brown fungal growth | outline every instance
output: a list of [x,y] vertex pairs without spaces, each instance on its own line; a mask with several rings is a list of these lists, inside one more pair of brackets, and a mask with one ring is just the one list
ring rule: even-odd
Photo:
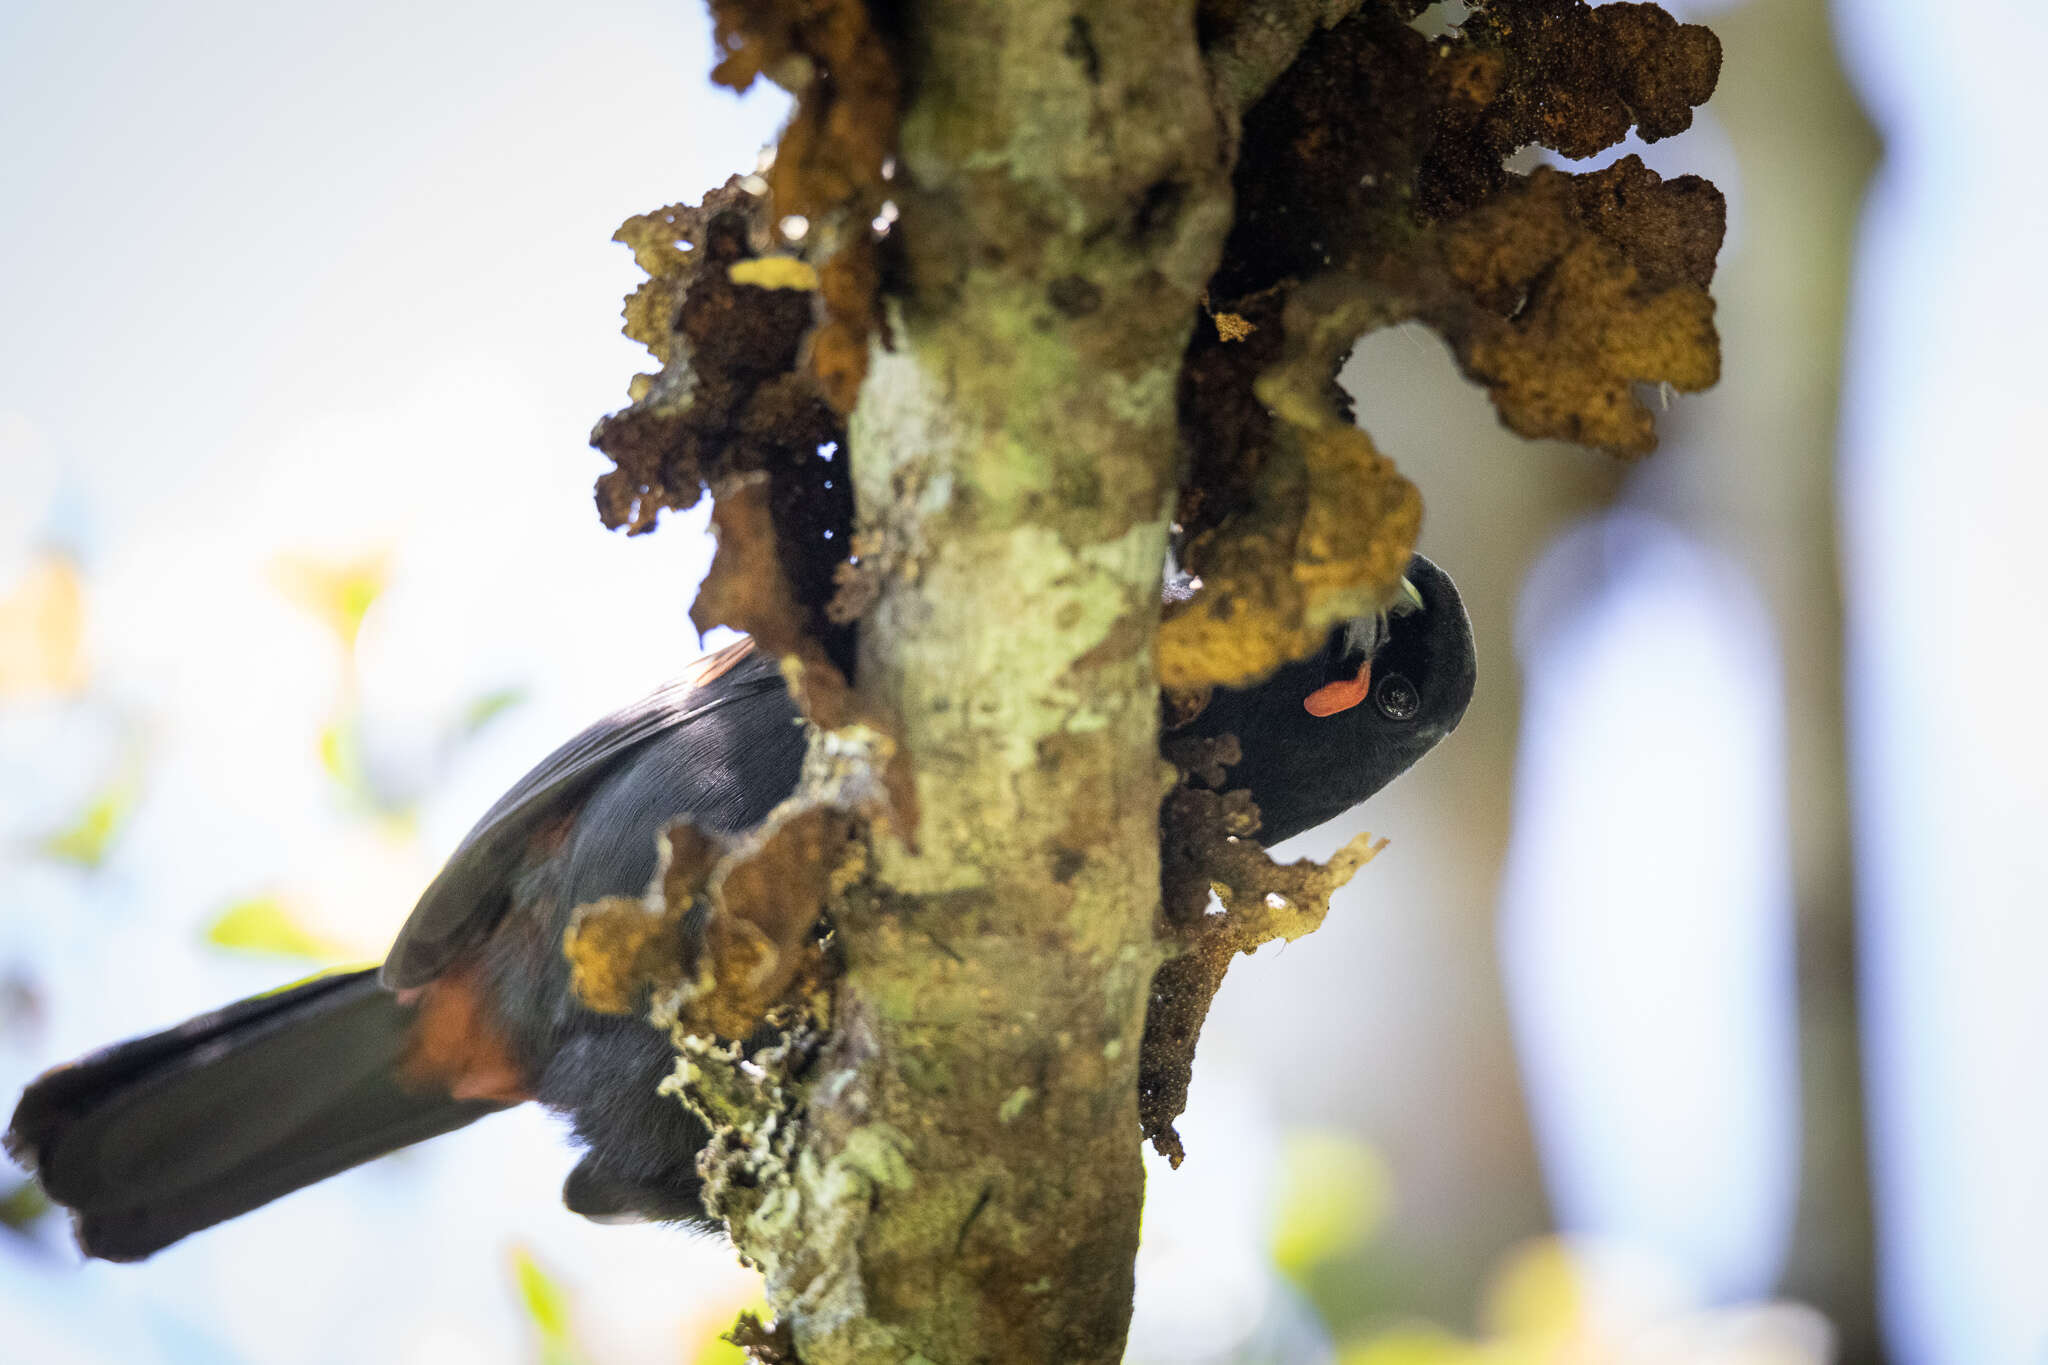
[[661,510],[692,508],[707,485],[728,474],[773,469],[844,434],[814,394],[789,381],[814,311],[809,293],[746,283],[733,268],[772,255],[766,198],[736,176],[697,206],[675,205],[626,220],[613,239],[628,245],[649,277],[625,302],[625,334],[646,346],[662,368],[655,374],[635,376],[629,389],[632,405],[599,421],[591,441],[618,465],[596,484],[599,513],[607,526],[639,534],[652,529]]
[[772,509],[773,483],[761,474],[749,474],[724,479],[715,496],[711,525],[718,548],[690,613],[699,631],[723,624],[749,633],[767,651],[796,662],[797,694],[811,718],[831,728],[846,722],[849,693],[840,674],[808,627],[808,616],[785,569],[788,557]]
[[742,92],[763,75],[797,96],[797,107],[781,134],[769,184],[778,212],[817,216],[882,194],[885,162],[893,151],[900,93],[895,64],[869,6],[861,0],[710,0],[715,43],[723,56],[711,74],[714,82]]
[[1691,127],[1693,108],[1713,94],[1722,57],[1718,39],[1705,26],[1680,24],[1655,4],[1614,3],[1593,7],[1580,0],[1488,0],[1437,51],[1443,78],[1453,84],[1458,98],[1445,110],[1443,145],[1428,167],[1423,187],[1438,216],[1449,216],[1509,183],[1500,162],[1523,145],[1538,144],[1579,160],[1619,143],[1633,129],[1648,143],[1672,136]]
[[[1306,859],[1283,865],[1273,861],[1255,839],[1260,817],[1247,792],[1202,789],[1223,784],[1225,767],[1237,756],[1234,736],[1217,740],[1199,739],[1173,747],[1185,779],[1168,798],[1162,813],[1162,918],[1165,934],[1178,950],[1155,974],[1146,1019],[1139,1074],[1139,1113],[1146,1138],[1177,1167],[1186,1154],[1173,1122],[1185,1108],[1194,1056],[1202,1025],[1232,959],[1274,940],[1295,940],[1317,929],[1329,911],[1329,898],[1386,844],[1362,832],[1321,865]],[[1212,891],[1222,903],[1222,914],[1207,913]]]
[[[774,246],[767,196],[737,176],[695,207],[676,206],[631,219],[618,232],[650,277],[626,302],[626,333],[647,346],[662,369],[634,379],[631,406],[600,421],[591,439],[617,466],[597,482],[598,509],[607,526],[637,534],[652,530],[662,510],[692,508],[707,489],[715,491],[713,521],[719,548],[691,615],[700,631],[722,624],[747,632],[780,657],[805,714],[830,729],[858,721],[885,728],[886,713],[861,701],[847,679],[855,614],[831,610],[854,545],[852,488],[844,420],[822,394],[819,378],[801,362],[818,320],[818,296],[839,290],[867,253],[829,259],[822,272]],[[907,796],[895,809],[901,828],[915,824]],[[900,771],[892,783],[907,793],[909,774]]]
[[742,1311],[733,1328],[720,1339],[744,1351],[752,1365],[801,1365],[795,1353],[792,1334],[787,1321],[779,1321],[772,1326],[764,1325],[758,1316],[750,1311]]
[[858,866],[857,823],[849,813],[826,805],[792,802],[732,847],[711,874],[704,889],[709,907],[704,926],[699,970],[708,987],[682,1002],[677,1021],[689,1031],[731,1038],[747,1038],[779,1001],[821,978],[826,965],[813,931],[842,879]]
[[1239,516],[1189,543],[1188,560],[1202,576],[1203,589],[1171,611],[1160,628],[1157,665],[1163,687],[1192,690],[1212,684],[1241,687],[1314,650],[1332,625],[1378,608],[1407,566],[1420,522],[1421,505],[1417,491],[1355,426],[1331,425],[1316,430],[1287,426],[1274,436],[1251,502]]
[[724,853],[724,844],[685,821],[676,821],[661,836],[657,888],[645,898],[607,897],[577,908],[562,945],[571,970],[571,988],[579,1001],[599,1013],[626,1014],[643,1011],[649,990],[673,989],[690,973],[695,954],[684,920],[697,894]]
[[[830,731],[863,724],[880,735],[894,735],[896,728],[887,712],[854,688],[808,623],[815,618],[798,596],[784,569],[789,561],[773,509],[774,484],[757,474],[728,479],[720,488],[713,506],[713,528],[719,547],[690,614],[700,631],[722,624],[749,632],[763,647],[780,656],[786,680],[809,720]],[[905,752],[890,745],[882,779],[890,795],[888,811],[891,824],[906,839],[913,838],[917,820],[915,789]],[[832,616],[833,625],[843,626],[857,618]]]
[[[1524,437],[1557,437],[1632,457],[1648,453],[1657,444],[1652,414],[1636,394],[1636,385],[1667,384],[1680,391],[1704,390],[1718,379],[1719,351],[1706,288],[1685,270],[1684,248],[1653,236],[1610,236],[1594,223],[1625,231],[1643,221],[1679,217],[1694,239],[1708,235],[1700,220],[1711,220],[1712,246],[1718,247],[1722,208],[1719,195],[1694,176],[1666,185],[1632,156],[1606,172],[1576,178],[1543,167],[1452,225],[1442,238],[1446,274],[1455,287],[1422,313],[1445,334],[1467,375],[1485,384],[1505,423]],[[1629,217],[1590,221],[1584,203],[1602,204],[1602,179],[1635,181]]]
[[[851,537],[852,489],[844,450],[845,426],[797,362],[815,317],[815,290],[786,287],[791,275],[745,267],[802,261],[770,251],[766,199],[736,176],[697,207],[675,206],[629,220],[617,233],[651,277],[626,301],[626,333],[647,346],[662,368],[632,381],[632,405],[599,421],[591,439],[617,466],[597,481],[597,506],[606,526],[638,534],[652,530],[661,510],[692,508],[707,488],[760,484],[769,519],[746,518],[749,526],[772,525],[772,559],[786,599],[780,615],[760,613],[737,620],[700,610],[700,629],[716,623],[771,631],[777,653],[792,653],[795,639],[815,640],[826,657],[847,647],[847,633],[824,614]],[[764,551],[728,534],[720,553],[745,554],[756,568]]]
[[830,897],[859,862],[857,821],[851,813],[826,803],[798,798],[784,803],[763,826],[735,840],[709,835],[682,819],[665,831],[658,883],[645,899],[610,897],[578,908],[564,944],[577,997],[592,1010],[616,1014],[645,1012],[651,993],[665,994],[674,1024],[685,1032],[735,1039],[750,1038],[777,1004],[801,994],[825,975],[824,954],[814,932]]
[[872,221],[887,196],[886,165],[895,147],[901,84],[890,47],[865,0],[711,0],[715,42],[724,56],[712,73],[714,81],[742,91],[762,74],[796,96],[796,109],[779,137],[774,164],[765,172],[776,219],[797,215],[806,219],[803,253],[818,266],[821,282],[819,323],[809,339],[806,368],[827,401],[842,416],[853,408],[866,369],[868,336],[879,326],[879,275]]
[[630,897],[608,897],[578,907],[562,943],[571,971],[571,987],[578,1001],[595,1012],[618,1015],[633,1014],[644,1010],[647,990],[675,986],[681,979],[689,949],[682,927],[682,915],[666,913],[666,907]]
[[[1720,47],[1708,29],[1676,23],[1653,5],[1588,6],[1575,0],[1512,0],[1482,5],[1454,36],[1427,39],[1406,23],[1415,7],[1368,5],[1314,38],[1244,118],[1235,225],[1209,292],[1212,316],[1236,322],[1196,328],[1182,376],[1181,413],[1191,458],[1179,509],[1185,564],[1205,585],[1162,629],[1161,675],[1172,687],[1247,681],[1312,648],[1330,622],[1383,600],[1412,550],[1421,507],[1413,489],[1353,426],[1335,374],[1365,331],[1416,320],[1443,333],[1468,376],[1485,385],[1506,424],[1525,436],[1566,438],[1631,457],[1654,448],[1655,430],[1639,386],[1695,391],[1715,382],[1719,357],[1707,287],[1724,226],[1721,196],[1697,176],[1664,182],[1632,156],[1593,174],[1507,171],[1503,157],[1531,142],[1579,158],[1637,132],[1647,141],[1682,131],[1715,84]],[[1210,21],[1227,28],[1233,12],[1221,6]]]

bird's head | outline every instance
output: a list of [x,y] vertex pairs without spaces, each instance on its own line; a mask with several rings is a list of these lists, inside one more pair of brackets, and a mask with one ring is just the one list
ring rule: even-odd
[[1260,841],[1271,844],[1323,823],[1365,800],[1424,756],[1460,723],[1477,676],[1473,635],[1461,598],[1447,574],[1419,554],[1413,559],[1396,598],[1382,611],[1333,628],[1320,651],[1243,690],[1219,689],[1204,709],[1178,729],[1180,733],[1213,736],[1230,733],[1238,736],[1243,758],[1228,771],[1227,787],[1249,789],[1262,814]]

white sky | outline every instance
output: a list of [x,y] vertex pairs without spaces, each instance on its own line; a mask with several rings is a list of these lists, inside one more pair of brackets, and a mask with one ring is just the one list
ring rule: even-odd
[[[11,582],[34,544],[53,536],[83,551],[89,587],[93,703],[10,715],[0,734],[9,892],[0,907],[0,958],[30,957],[43,974],[50,1015],[35,1058],[0,1049],[9,1088],[36,1066],[300,973],[295,963],[236,961],[198,946],[198,927],[232,898],[278,889],[309,905],[324,929],[375,956],[432,866],[494,794],[564,735],[666,675],[697,650],[683,615],[705,556],[701,536],[668,532],[630,542],[599,527],[588,490],[605,463],[584,444],[593,419],[618,405],[645,352],[617,335],[619,300],[638,275],[610,233],[623,216],[697,193],[753,160],[781,117],[781,99],[708,90],[707,25],[698,7],[650,3],[356,6],[348,11],[245,3],[0,7],[0,509],[0,580]],[[718,1321],[751,1283],[719,1245],[663,1230],[595,1228],[561,1211],[557,1192],[570,1160],[552,1124],[522,1112],[331,1182],[137,1267],[85,1267],[0,1250],[0,1335],[27,1360],[218,1361],[510,1360],[526,1350],[506,1256],[523,1241],[577,1294],[582,1337],[604,1362],[676,1361],[692,1286]],[[354,555],[383,545],[395,553],[392,590],[366,621],[360,657],[365,706],[389,745],[422,748],[449,712],[484,690],[517,685],[530,694],[470,751],[428,802],[419,841],[394,841],[340,812],[312,754],[341,686],[332,643],[273,583],[280,551]],[[135,729],[150,761],[143,803],[108,867],[91,879],[12,856],[106,770],[123,725]]]

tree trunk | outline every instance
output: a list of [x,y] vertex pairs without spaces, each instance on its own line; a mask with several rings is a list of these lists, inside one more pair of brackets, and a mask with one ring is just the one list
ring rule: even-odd
[[[1186,338],[1229,220],[1228,164],[1188,6],[1163,0],[1043,7],[984,2],[912,4],[903,17],[914,75],[897,154],[909,287],[892,299],[886,344],[876,344],[851,430],[862,542],[881,548],[880,590],[860,635],[862,692],[892,708],[917,777],[916,848],[879,840],[866,887],[836,923],[845,953],[832,1041],[807,1086],[816,1209],[776,1252],[803,1285],[792,1301],[769,1289],[806,1365],[877,1361],[1115,1362],[1123,1355],[1142,1200],[1135,1079],[1149,983],[1159,959],[1157,690],[1153,658],[1176,453],[1176,386]],[[852,1223],[832,1273],[816,1274],[814,1230]]]
[[1728,452],[1729,465],[1676,459],[1659,472],[1672,483],[1670,503],[1761,550],[1753,562],[1785,641],[1787,765],[1796,902],[1801,1129],[1799,1195],[1781,1292],[1824,1310],[1839,1332],[1842,1365],[1878,1365],[1882,1360],[1861,1032],[1844,706],[1842,601],[1836,528],[1836,435],[1849,279],[1862,200],[1878,157],[1878,142],[1840,69],[1823,0],[1732,11],[1715,24],[1728,48],[1728,84],[1716,105],[1742,159],[1746,247],[1729,262],[1720,285],[1731,369],[1729,385],[1702,402],[1694,430]]

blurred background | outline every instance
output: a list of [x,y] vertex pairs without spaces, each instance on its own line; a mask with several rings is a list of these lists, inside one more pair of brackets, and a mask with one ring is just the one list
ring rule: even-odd
[[[1689,134],[1639,151],[1664,174],[1705,173],[1729,196],[1730,230],[1715,288],[1727,362],[1716,391],[1669,400],[1663,451],[1638,466],[1510,436],[1419,327],[1370,337],[1348,371],[1364,423],[1425,490],[1425,548],[1458,577],[1481,639],[1482,686],[1461,731],[1357,821],[1393,839],[1311,941],[1238,963],[1203,1041],[1179,1173],[1153,1167],[1132,1361],[1429,1365],[1538,1362],[1987,1365],[2048,1360],[2048,1102],[2044,1102],[2048,717],[2034,702],[2043,644],[2048,411],[2038,377],[2045,204],[2026,86],[1999,56],[2041,51],[2048,19],[2030,0],[1985,0],[1953,14],[1895,0],[1666,3],[1725,41],[1722,87]],[[598,526],[586,433],[646,359],[616,328],[636,274],[613,226],[749,168],[786,108],[778,93],[710,90],[707,21],[689,0],[366,1],[347,13],[219,0],[113,4],[0,6],[0,1096],[56,1060],[337,963],[374,961],[442,856],[495,795],[566,734],[669,675],[697,649],[684,613],[709,554],[700,515],[631,541]],[[72,1362],[708,1363],[738,1359],[715,1336],[758,1291],[721,1243],[664,1229],[592,1227],[559,1208],[569,1150],[545,1115],[517,1111],[318,1186],[135,1266],[82,1265],[30,1185],[0,1166],[0,1357]],[[1291,852],[1322,854],[1358,826],[1307,835]]]

